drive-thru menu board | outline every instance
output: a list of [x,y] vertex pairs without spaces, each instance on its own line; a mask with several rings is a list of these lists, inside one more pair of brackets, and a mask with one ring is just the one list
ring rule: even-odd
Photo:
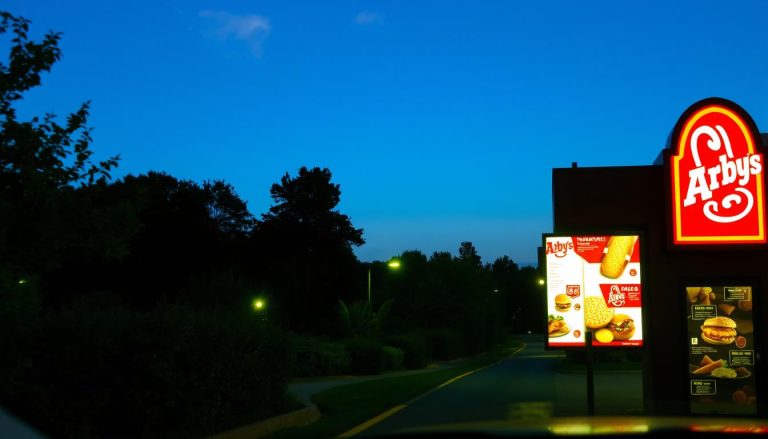
[[686,286],[688,342],[689,346],[689,370],[691,405],[691,413],[756,415],[755,358],[752,311],[752,286]]
[[593,331],[593,346],[642,346],[642,298],[639,236],[633,235],[549,236],[544,235],[547,281],[548,347],[585,347],[585,330]]

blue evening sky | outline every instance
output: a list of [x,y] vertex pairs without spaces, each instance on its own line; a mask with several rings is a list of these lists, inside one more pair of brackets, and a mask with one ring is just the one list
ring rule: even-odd
[[580,166],[647,165],[654,161],[682,110],[699,99],[718,95],[735,101],[751,113],[761,131],[768,131],[768,2],[762,1],[417,1],[413,0],[277,1],[61,1],[11,0],[1,8],[32,20],[33,38],[50,29],[63,32],[63,58],[44,79],[44,86],[28,93],[21,115],[73,112],[82,101],[91,100],[96,158],[121,154],[118,176],[156,170],[191,180],[222,179],[233,184],[256,216],[270,207],[269,186],[287,172],[294,175],[301,165],[328,167],[343,190],[340,208],[363,232],[367,243],[356,251],[361,260],[381,260],[409,249],[456,252],[461,241],[472,241],[485,262],[505,254],[522,263],[535,262],[541,232],[551,231],[551,169],[578,162]]

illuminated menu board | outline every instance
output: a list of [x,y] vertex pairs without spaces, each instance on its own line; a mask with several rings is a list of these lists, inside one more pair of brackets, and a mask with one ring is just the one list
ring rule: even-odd
[[756,415],[757,400],[755,380],[755,358],[752,311],[752,286],[686,286],[688,342],[689,346],[689,376],[692,414],[715,414]]
[[547,280],[547,343],[549,347],[558,348],[585,347],[585,331],[593,331],[593,345],[597,347],[614,346],[642,346],[642,292],[639,235],[591,235],[587,236],[544,236]]

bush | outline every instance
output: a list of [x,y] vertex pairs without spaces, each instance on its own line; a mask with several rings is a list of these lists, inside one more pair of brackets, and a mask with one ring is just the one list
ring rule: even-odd
[[349,373],[350,367],[350,356],[345,346],[340,343],[331,342],[321,338],[305,336],[295,336],[293,342],[295,353],[295,358],[293,368],[293,377],[309,377],[335,375]]
[[350,368],[352,373],[357,374],[378,374],[385,370],[386,362],[383,347],[379,342],[373,340],[361,338],[356,338],[346,341],[346,347],[350,356]]
[[402,349],[396,347],[388,346],[383,346],[382,349],[384,361],[384,370],[397,370],[402,369],[403,363],[404,354]]
[[31,331],[5,324],[0,330],[0,404],[52,437],[160,437],[186,429],[199,436],[228,429],[259,418],[273,415],[283,399],[289,373],[290,345],[285,335],[245,315],[208,313],[204,314],[176,308],[141,314],[115,309],[98,311],[74,309],[43,317]]
[[437,360],[450,360],[466,356],[469,353],[466,336],[460,331],[452,329],[432,329],[422,332],[428,341],[432,353],[432,357]]
[[429,345],[426,338],[422,335],[417,333],[412,333],[403,335],[393,336],[386,339],[386,344],[399,348],[403,351],[404,355],[403,363],[404,367],[411,369],[418,369],[426,367],[431,360],[431,354]]

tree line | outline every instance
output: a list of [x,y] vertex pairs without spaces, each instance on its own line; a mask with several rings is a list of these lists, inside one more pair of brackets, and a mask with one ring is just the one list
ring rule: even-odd
[[[198,183],[155,171],[111,180],[120,157],[99,161],[94,160],[87,102],[61,122],[52,113],[22,121],[17,118],[15,107],[61,56],[58,33],[47,33],[40,43],[27,39],[29,21],[2,12],[1,34],[11,31],[14,36],[8,62],[0,67],[0,273],[3,291],[19,302],[14,307],[59,307],[76,300],[112,301],[136,310],[148,310],[161,304],[181,302],[202,307],[246,307],[254,295],[261,294],[269,298],[269,318],[283,327],[300,332],[333,333],[338,299],[348,302],[363,299],[368,265],[359,262],[352,249],[364,244],[363,230],[355,227],[348,216],[336,210],[342,193],[328,169],[302,167],[294,177],[287,173],[269,189],[273,203],[267,212],[256,218],[231,185],[220,179]],[[484,266],[471,243],[464,242],[455,257],[442,251],[427,258],[416,250],[403,253],[403,268],[401,273],[385,273],[379,264],[373,263],[379,299],[395,299],[393,319],[404,325],[452,325],[452,319],[471,316],[486,319],[480,309],[488,300],[505,302],[493,309],[513,312],[533,306],[519,293],[530,289],[535,273],[521,270],[506,256]],[[22,287],[28,292],[23,295],[7,293]]]
[[[460,242],[457,254],[408,250],[399,255],[400,269],[391,270],[385,261],[360,262],[353,250],[365,243],[363,231],[338,209],[342,191],[328,168],[302,167],[293,175],[287,173],[269,188],[272,204],[268,211],[256,216],[225,180],[193,182],[158,171],[112,179],[120,157],[96,160],[93,152],[88,101],[62,120],[51,113],[21,121],[16,109],[26,93],[37,86],[60,58],[60,33],[48,32],[39,42],[29,39],[29,20],[0,11],[0,35],[10,34],[10,54],[0,65],[0,351],[0,404],[57,436],[109,435],[114,413],[130,411],[142,422],[122,426],[128,433],[142,436],[163,431],[163,423],[185,424],[188,419],[200,419],[198,427],[211,433],[242,423],[240,416],[271,416],[280,408],[287,380],[293,376],[381,371],[385,368],[422,367],[431,359],[445,359],[484,351],[509,333],[543,330],[544,304],[535,268],[519,266],[506,256],[484,264],[471,242]],[[366,293],[371,278],[371,301]]]

